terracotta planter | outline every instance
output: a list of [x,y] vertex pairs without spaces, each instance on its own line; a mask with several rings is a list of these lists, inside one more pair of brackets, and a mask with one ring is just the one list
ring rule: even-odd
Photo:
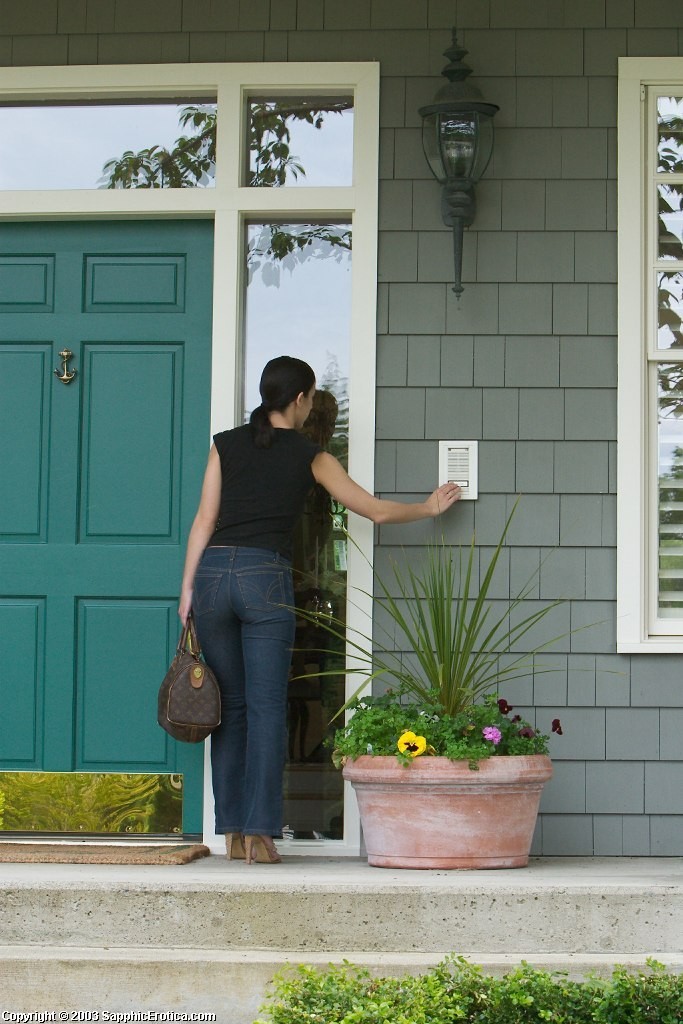
[[343,769],[344,778],[352,783],[358,800],[369,864],[377,867],[458,869],[513,868],[527,865],[543,785],[552,775],[552,761],[545,755],[495,756],[480,762],[478,771],[471,771],[466,761],[451,761],[443,757],[419,757],[405,767],[393,756],[364,756],[348,762]]

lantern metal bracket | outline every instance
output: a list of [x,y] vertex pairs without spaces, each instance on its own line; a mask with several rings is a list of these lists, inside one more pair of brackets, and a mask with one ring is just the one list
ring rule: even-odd
[[462,273],[463,238],[464,228],[470,226],[474,221],[476,210],[476,205],[473,184],[469,182],[447,182],[442,188],[441,208],[442,218],[445,225],[452,227],[453,237],[454,269],[455,280],[452,289],[459,299],[464,289],[461,281]]

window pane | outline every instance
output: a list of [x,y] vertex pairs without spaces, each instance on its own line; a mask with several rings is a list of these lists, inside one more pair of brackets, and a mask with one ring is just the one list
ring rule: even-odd
[[249,156],[247,184],[256,187],[302,186],[343,186],[352,184],[353,138],[353,100],[347,97],[282,98],[277,99],[252,99],[249,104],[248,139]]
[[214,185],[215,172],[216,105],[212,104],[155,102],[140,104],[113,104],[24,107],[0,107],[0,189],[61,189],[202,187]]
[[[316,372],[317,390],[312,413],[303,430],[346,465],[348,455],[350,318],[351,300],[351,236],[349,224],[307,224],[250,224],[247,229],[248,278],[245,323],[245,408],[248,414],[259,403],[258,384],[264,364],[275,355],[290,354],[308,361]],[[343,779],[333,765],[325,740],[334,730],[329,721],[344,702],[345,678],[341,671],[345,660],[344,643],[335,641],[313,624],[298,621],[288,700],[289,758],[285,778],[285,835],[297,839],[343,838]],[[322,488],[313,488],[293,542],[296,605],[322,617],[333,615],[344,621],[346,606],[346,509],[334,503]]]
[[661,364],[658,368],[658,466],[659,524],[658,587],[660,615],[664,617],[683,617],[683,364]]
[[658,321],[657,344],[659,349],[669,349],[681,347],[683,343],[683,272],[657,273],[657,311]]
[[657,145],[658,159],[658,172],[666,172],[679,173],[683,172],[683,97],[658,97],[657,104],[657,121],[658,141]]
[[657,189],[658,195],[658,260],[683,260],[683,185],[676,185],[660,184]]
[[0,791],[5,796],[3,817],[0,821],[2,840],[12,838],[11,833],[50,832],[77,834],[82,838],[92,835],[123,836],[134,834],[180,834],[183,830],[183,806],[184,778],[182,774],[57,772],[16,770],[0,772]]

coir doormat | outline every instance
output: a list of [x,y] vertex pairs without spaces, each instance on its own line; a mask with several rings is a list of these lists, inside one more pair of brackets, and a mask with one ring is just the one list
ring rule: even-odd
[[201,844],[131,846],[123,846],[92,844],[36,843],[22,843],[0,842],[0,862],[31,863],[142,865],[184,864],[210,855],[209,847]]

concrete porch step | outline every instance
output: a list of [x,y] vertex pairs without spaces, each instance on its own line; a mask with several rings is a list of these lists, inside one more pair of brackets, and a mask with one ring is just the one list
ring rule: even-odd
[[363,860],[289,857],[280,866],[247,865],[215,856],[186,866],[125,868],[112,866],[0,865],[0,988],[4,1009],[21,1012],[75,1009],[114,1013],[148,1010],[212,1013],[227,1024],[253,1024],[269,978],[283,964],[351,961],[382,973],[416,971],[435,964],[448,952],[460,953],[498,973],[525,960],[543,968],[568,970],[577,977],[593,969],[608,973],[616,962],[642,966],[651,955],[675,969],[683,969],[683,859],[537,859],[526,869],[493,872],[399,871],[369,868]]
[[[105,1014],[129,1014],[134,1011],[171,1011],[200,1014],[215,1014],[216,1024],[250,1024],[257,1019],[267,987],[276,971],[304,962],[324,968],[348,960],[379,975],[398,975],[428,970],[442,958],[433,954],[365,954],[353,951],[295,956],[261,951],[237,953],[221,950],[122,948],[99,948],[20,946],[0,948],[0,983],[9,994],[7,1004],[13,1012],[73,1010],[98,1011],[101,1021]],[[615,962],[612,956],[548,954],[542,957],[517,953],[471,958],[488,972],[497,976],[517,967],[522,959],[539,969],[565,972],[572,977],[584,977],[588,971],[608,978]],[[619,957],[620,963],[635,969],[643,967],[643,957]],[[665,957],[671,970],[683,971],[683,955]]]

